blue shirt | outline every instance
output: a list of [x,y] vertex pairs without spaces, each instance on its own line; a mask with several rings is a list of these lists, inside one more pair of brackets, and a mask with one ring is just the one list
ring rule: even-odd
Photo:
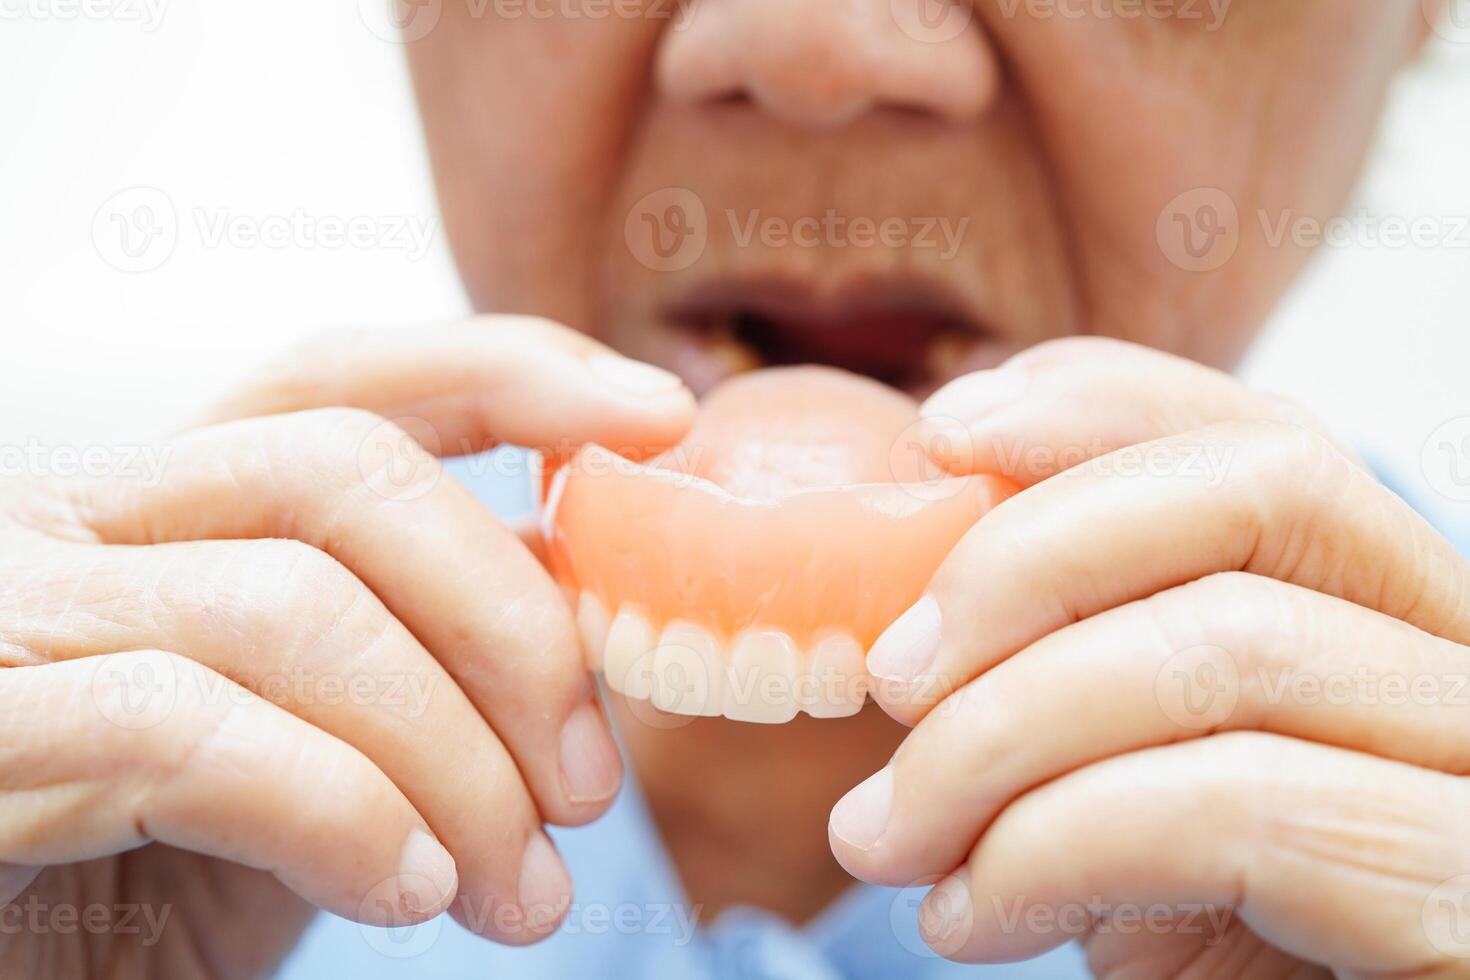
[[[523,949],[498,946],[473,935],[446,916],[406,930],[376,929],[324,914],[318,917],[280,972],[277,980],[319,980],[323,978],[447,980],[588,977],[738,980],[858,980],[899,977],[927,980],[955,977],[1054,980],[1088,976],[1080,948],[1072,943],[1027,963],[998,966],[966,966],[939,959],[922,941],[917,928],[917,907],[926,890],[855,885],[814,920],[798,928],[757,909],[729,909],[711,922],[698,922],[651,820],[632,775],[608,814],[586,828],[548,828],[573,876],[576,894],[562,930],[541,944]],[[524,513],[530,502],[521,483],[480,478],[487,470],[504,473],[515,467],[475,465],[474,459],[453,464],[450,470],[499,514]],[[1463,512],[1436,514],[1459,543],[1470,541]]]

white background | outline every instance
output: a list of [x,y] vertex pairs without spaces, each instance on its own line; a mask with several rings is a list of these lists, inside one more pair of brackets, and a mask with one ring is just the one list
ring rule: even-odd
[[[400,323],[455,317],[466,308],[442,237],[435,232],[422,256],[392,239],[354,248],[296,234],[289,244],[211,244],[212,223],[230,217],[247,232],[267,220],[366,217],[374,235],[391,235],[393,221],[434,222],[434,204],[400,47],[378,36],[377,1],[192,3],[181,0],[0,0],[0,446],[33,440],[78,446],[151,438],[172,428],[250,367],[304,332],[324,325]],[[1414,493],[1425,440],[1445,420],[1470,414],[1470,230],[1456,247],[1350,247],[1325,250],[1244,368],[1250,381],[1304,399],[1348,438],[1397,470]],[[1448,30],[1402,80],[1358,203],[1376,217],[1470,216],[1470,34]],[[109,198],[137,184],[157,189],[177,216],[177,243],[158,268],[131,273],[117,270],[118,230],[107,225]]]

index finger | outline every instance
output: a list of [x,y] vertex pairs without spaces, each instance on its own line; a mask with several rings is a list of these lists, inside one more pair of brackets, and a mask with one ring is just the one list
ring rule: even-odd
[[591,441],[632,457],[677,443],[693,419],[694,397],[676,375],[625,357],[586,335],[536,316],[479,316],[465,323],[396,330],[347,330],[323,333],[261,369],[239,390],[216,405],[200,420],[202,424],[325,407],[360,408],[388,418],[420,418],[432,425],[441,445],[425,447],[439,455],[465,455],[505,442],[536,449],[563,450]]
[[1037,345],[993,370],[966,375],[941,388],[920,409],[925,420],[920,439],[933,457],[955,474],[986,473],[1006,475],[1024,488],[1116,450],[1230,421],[1284,422],[1299,425],[1325,438],[1349,459],[1355,456],[1303,408],[1284,399],[1248,389],[1226,373],[1153,349],[1101,337],[1073,337]]

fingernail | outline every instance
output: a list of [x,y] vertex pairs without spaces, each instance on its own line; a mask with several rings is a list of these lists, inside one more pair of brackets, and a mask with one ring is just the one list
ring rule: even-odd
[[662,394],[683,388],[683,383],[679,377],[658,367],[613,354],[600,354],[591,358],[588,363],[590,370],[605,383],[629,393],[642,396]]
[[564,725],[560,737],[560,763],[564,788],[569,802],[579,805],[603,802],[613,797],[619,789],[622,776],[621,759],[601,710],[595,700],[587,700],[573,710]]
[[531,836],[524,851],[522,867],[518,885],[519,898],[529,931],[542,932],[556,924],[569,904],[572,887],[570,876],[555,848],[543,831],[536,830]]
[[968,869],[963,868],[943,879],[931,889],[920,904],[918,919],[920,933],[925,942],[940,955],[948,956],[960,952],[967,943],[973,930],[974,918]]
[[887,629],[874,644],[867,657],[868,672],[875,677],[905,683],[910,682],[928,670],[936,658],[939,649],[941,632],[941,613],[937,600],[926,594]]
[[851,846],[866,851],[875,845],[887,827],[893,803],[893,776],[891,766],[879,771],[848,792],[834,807],[829,818],[829,826],[833,834]]
[[952,381],[930,397],[921,407],[920,416],[953,418],[970,423],[1019,401],[1027,391],[1030,381],[1026,371],[1015,368],[998,368],[975,372]]
[[435,838],[421,828],[415,828],[410,834],[401,852],[399,870],[399,907],[409,918],[419,919],[436,915],[447,906],[457,889],[457,870],[453,858]]

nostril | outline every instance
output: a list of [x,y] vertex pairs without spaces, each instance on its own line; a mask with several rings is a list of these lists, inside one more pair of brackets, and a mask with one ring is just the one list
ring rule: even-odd
[[655,70],[662,95],[679,102],[726,102],[742,98],[781,121],[808,126],[839,126],[879,107],[961,121],[977,117],[994,98],[998,84],[997,60],[977,22],[961,21],[962,30],[938,40],[903,30],[892,0],[806,0],[794,5],[788,0],[700,0],[678,30],[664,34]]

